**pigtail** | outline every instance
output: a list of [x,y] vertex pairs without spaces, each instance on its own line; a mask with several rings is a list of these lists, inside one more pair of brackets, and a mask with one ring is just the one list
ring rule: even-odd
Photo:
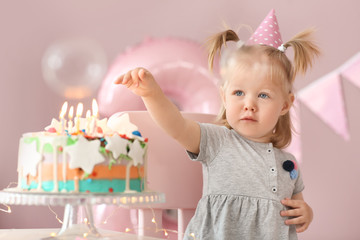
[[213,68],[213,64],[215,56],[219,53],[220,56],[221,47],[226,46],[226,41],[235,41],[235,42],[239,41],[239,37],[238,36],[234,31],[229,29],[229,30],[224,31],[219,33],[212,36],[207,40],[206,45],[208,52],[208,65],[210,70],[214,69]]
[[290,113],[289,112],[284,115],[280,117],[274,129],[274,130],[273,134],[271,138],[271,142],[272,142],[274,147],[276,147],[280,149],[287,147],[291,142],[292,138],[292,133],[293,127],[291,121]]
[[293,61],[294,77],[295,77],[298,72],[300,72],[304,74],[308,68],[308,67],[312,67],[312,62],[315,57],[320,55],[320,51],[318,47],[312,40],[312,35],[314,31],[315,33],[315,29],[311,28],[301,32],[294,36],[291,40],[284,44],[285,45],[283,46],[287,48],[291,46],[294,50],[294,63]]

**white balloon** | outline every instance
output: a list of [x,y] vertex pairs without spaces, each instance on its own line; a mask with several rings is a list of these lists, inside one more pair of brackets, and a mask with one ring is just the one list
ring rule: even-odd
[[95,41],[84,38],[75,38],[71,39],[67,39],[55,42],[46,51],[42,60],[42,69],[44,80],[52,90],[65,97],[71,99],[80,99],[91,96],[98,88],[107,70],[107,58],[102,48]]

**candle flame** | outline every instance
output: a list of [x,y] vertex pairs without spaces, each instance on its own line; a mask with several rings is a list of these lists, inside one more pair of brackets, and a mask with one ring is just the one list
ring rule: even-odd
[[68,116],[70,120],[73,118],[74,111],[74,107],[72,105],[69,110],[69,112]]
[[62,106],[60,114],[60,119],[64,118],[65,115],[67,110],[68,104],[68,103],[66,100]]
[[96,99],[93,99],[92,104],[92,112],[94,117],[97,117],[98,115],[98,105]]
[[83,111],[83,105],[80,101],[80,103],[78,103],[77,107],[76,116],[79,117],[82,115]]
[[87,119],[91,117],[91,113],[89,109],[88,111],[87,109],[86,116]]

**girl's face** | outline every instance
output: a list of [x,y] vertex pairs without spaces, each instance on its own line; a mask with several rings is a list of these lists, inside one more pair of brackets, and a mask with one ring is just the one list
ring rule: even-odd
[[289,110],[292,104],[294,97],[292,93],[285,93],[280,79],[273,79],[269,76],[270,68],[267,64],[255,63],[251,67],[244,69],[239,68],[231,71],[227,76],[227,83],[221,92],[222,98],[226,111],[226,117],[230,126],[241,135],[251,140],[258,142],[270,142],[271,137],[275,126],[280,116],[286,114]]

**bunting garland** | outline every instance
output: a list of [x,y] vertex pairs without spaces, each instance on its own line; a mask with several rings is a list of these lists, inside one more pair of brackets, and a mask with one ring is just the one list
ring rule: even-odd
[[311,84],[307,87],[299,92],[298,97],[299,101],[307,107],[323,121],[327,125],[334,131],[341,136],[346,140],[349,140],[349,132],[346,113],[342,83],[340,74],[335,72],[327,75],[323,77]]
[[[300,90],[297,95],[297,100],[298,104],[303,104],[317,116],[337,134],[347,141],[350,141],[350,131],[349,131],[347,114],[343,88],[343,81],[349,81],[356,87],[360,88],[360,52],[359,52],[338,68]],[[297,109],[291,112],[294,127],[299,134],[295,134],[292,142],[287,150],[293,153],[298,160],[302,160],[301,159],[300,123]]]

